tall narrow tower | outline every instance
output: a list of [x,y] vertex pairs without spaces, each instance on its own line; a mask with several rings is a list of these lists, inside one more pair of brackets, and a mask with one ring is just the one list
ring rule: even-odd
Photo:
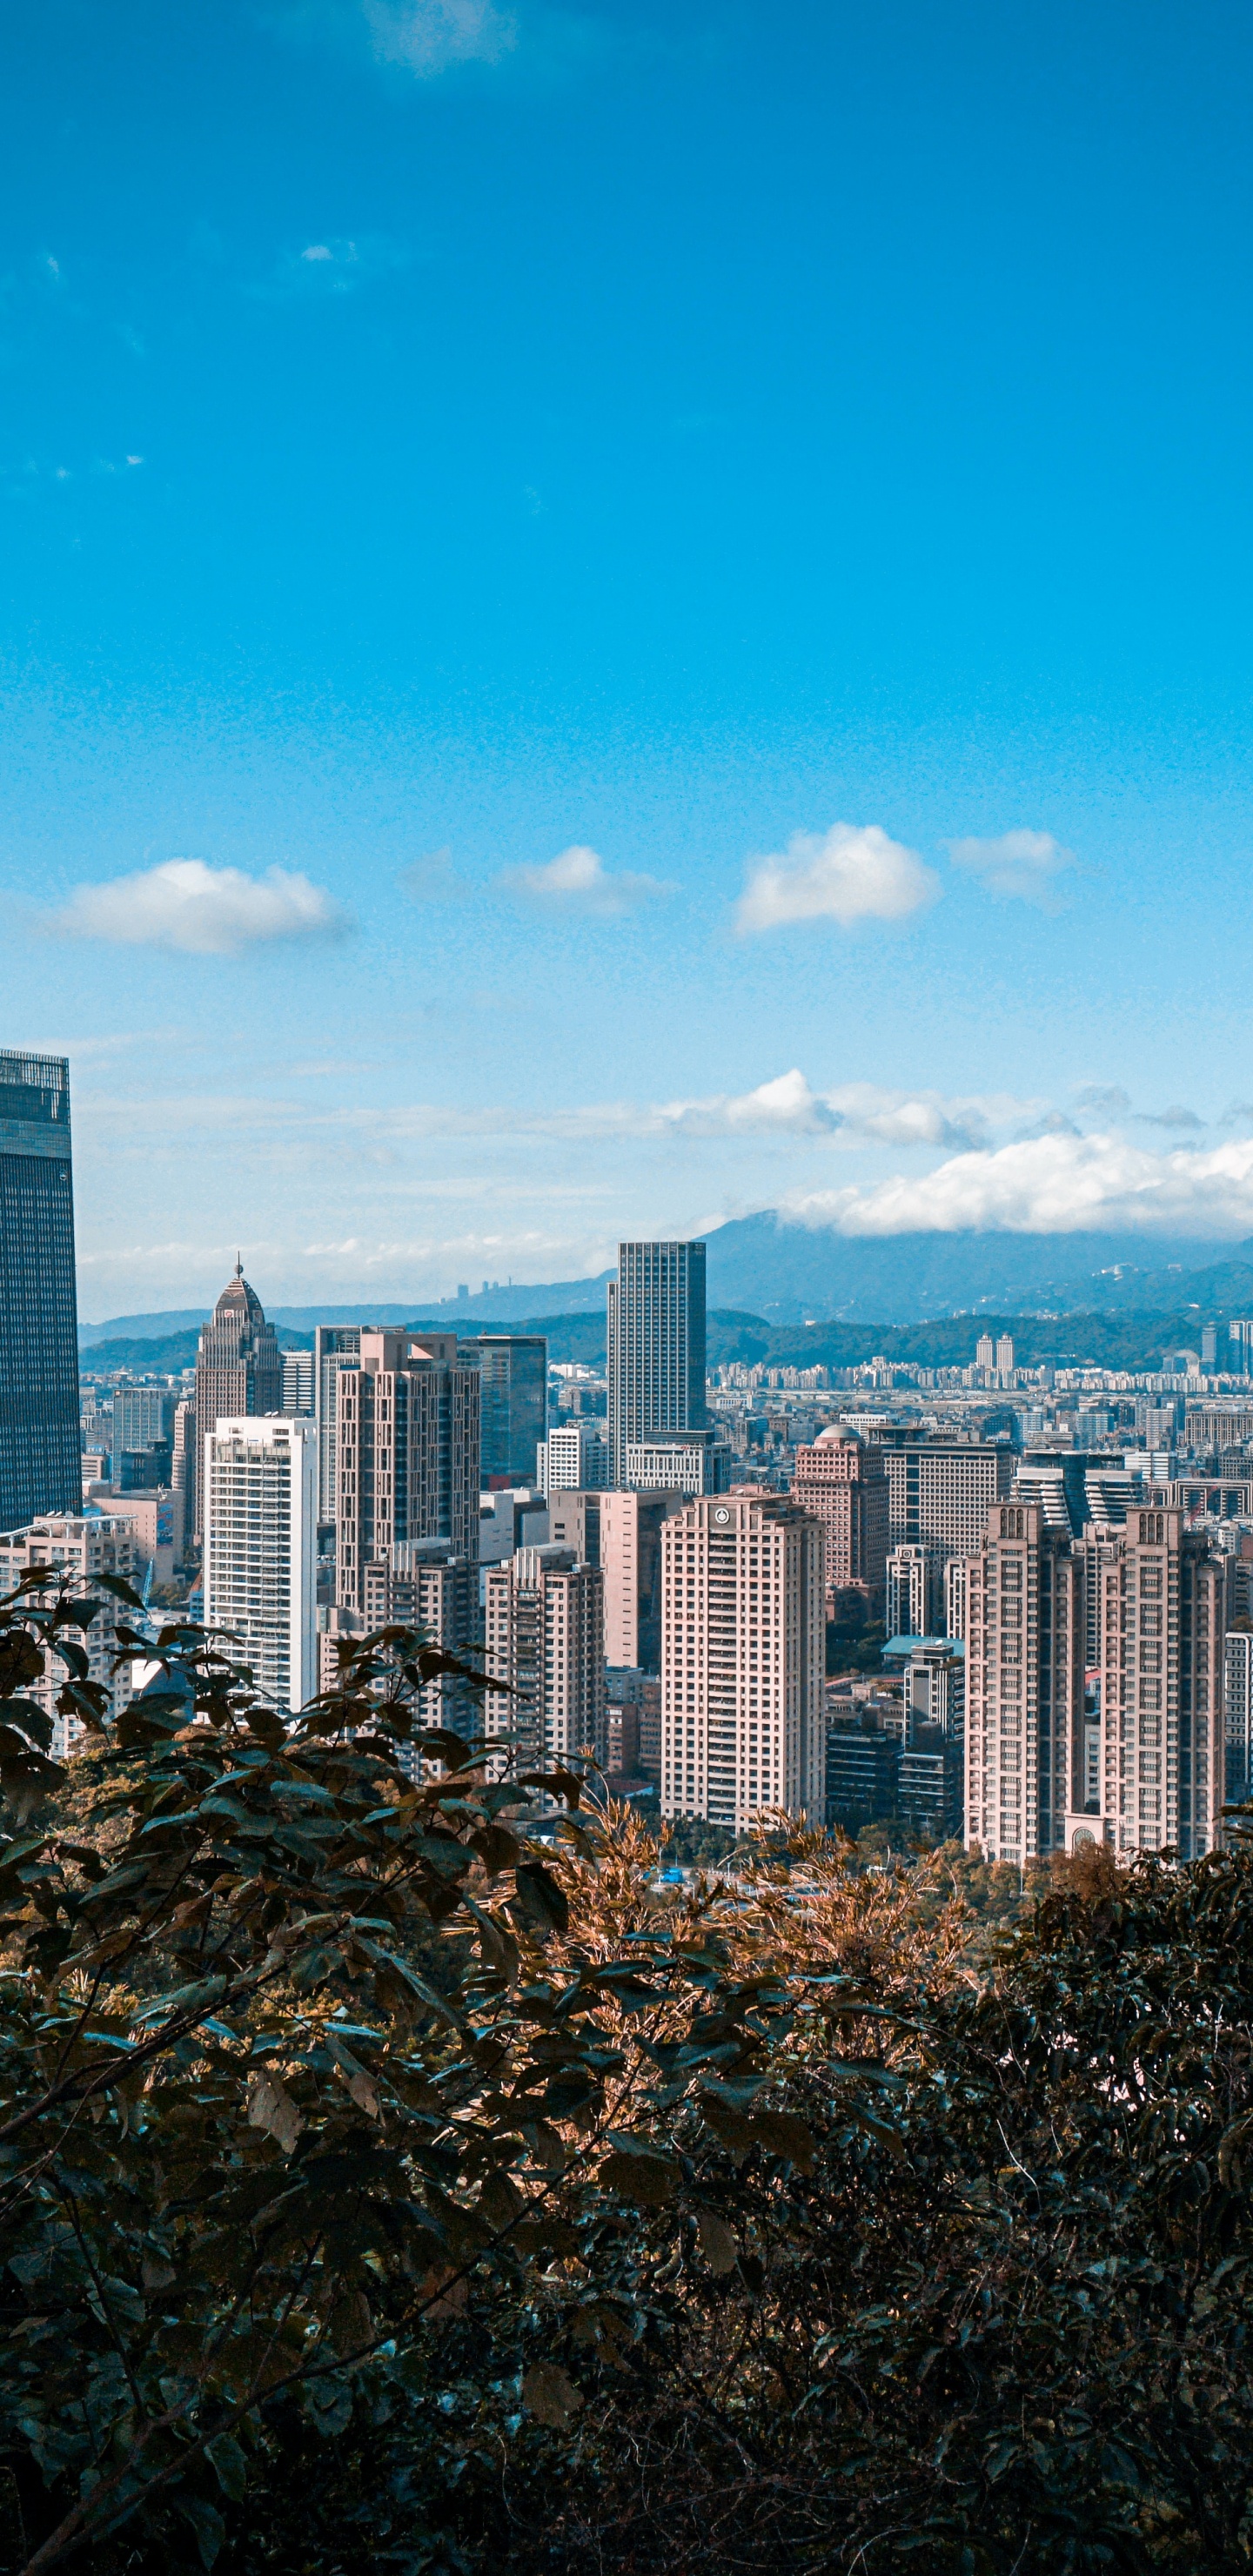
[[[242,1273],[242,1263],[237,1259],[236,1273],[218,1299],[212,1320],[202,1327],[196,1365],[196,1417],[200,1466],[204,1464],[206,1440],[220,1420],[250,1415],[262,1416],[281,1412],[283,1397],[282,1360],[273,1326],[268,1324],[259,1300]],[[196,1528],[199,1535],[204,1525],[203,1478],[196,1476]]]
[[0,1530],[17,1530],[38,1514],[81,1510],[82,1484],[68,1060],[0,1051]]
[[618,1488],[626,1482],[626,1447],[656,1434],[703,1430],[706,1426],[705,1385],[706,1349],[706,1247],[703,1241],[620,1242],[617,1279],[607,1289],[608,1428],[611,1484]]

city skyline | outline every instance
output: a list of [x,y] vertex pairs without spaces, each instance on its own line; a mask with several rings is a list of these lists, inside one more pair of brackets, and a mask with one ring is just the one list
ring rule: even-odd
[[47,19],[13,42],[0,192],[9,427],[0,462],[6,549],[0,863],[17,959],[4,1042],[72,1061],[84,1315],[210,1302],[238,1247],[276,1301],[446,1294],[459,1278],[595,1276],[619,1235],[692,1238],[762,1206],[845,1232],[1116,1229],[1232,1241],[1253,1232],[1253,1131],[1227,925],[1240,916],[1253,816],[1247,768],[1245,119],[1253,30],[1230,6],[1007,19],[990,6],[726,12],[606,0],[574,13],[414,0],[223,7],[194,32],[147,1],[86,15],[71,48]]

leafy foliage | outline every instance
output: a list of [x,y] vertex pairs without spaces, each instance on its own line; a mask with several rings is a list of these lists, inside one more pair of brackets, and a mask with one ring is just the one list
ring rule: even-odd
[[[631,1815],[590,1816],[572,1774],[500,1776],[484,1741],[419,1734],[414,1702],[439,1660],[400,1628],[346,1649],[337,1689],[287,1725],[199,1630],[164,1632],[165,1681],[56,1781],[31,1684],[50,1645],[72,1666],[86,1606],[29,1589],[0,1612],[0,1780],[24,1815],[0,1848],[6,1963],[0,1988],[0,2478],[12,2491],[10,2566],[32,2576],[76,2558],[104,2576],[200,2563],[224,2576],[348,2576],[369,2561],[405,2576],[561,2576],[934,2570],[951,2576],[1247,2569],[1251,2539],[1249,2180],[1253,2179],[1253,1863],[1244,1850],[1123,1873],[1101,1852],[1054,1872],[1019,1925],[998,1933],[989,1872],[952,1850],[882,1868],[775,1821],[733,1881],[658,1890],[655,1844]],[[92,1724],[90,1687],[72,1672],[73,1707]]]

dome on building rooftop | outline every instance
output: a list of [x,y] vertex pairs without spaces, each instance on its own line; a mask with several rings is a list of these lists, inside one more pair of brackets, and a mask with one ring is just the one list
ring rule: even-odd
[[243,1314],[255,1325],[263,1325],[265,1321],[263,1309],[255,1291],[243,1277],[241,1260],[237,1257],[236,1273],[218,1299],[215,1309],[215,1319],[223,1322],[233,1320]]
[[860,1434],[848,1427],[839,1424],[829,1426],[819,1433],[813,1445],[832,1447],[842,1445],[864,1445]]

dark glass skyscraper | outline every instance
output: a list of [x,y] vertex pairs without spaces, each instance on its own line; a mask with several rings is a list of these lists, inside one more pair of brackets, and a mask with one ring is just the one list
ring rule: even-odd
[[707,1426],[705,1394],[706,1340],[706,1247],[703,1241],[620,1242],[618,1249],[618,1276],[607,1288],[608,1427],[611,1479],[615,1488],[626,1483],[626,1448],[653,1435],[701,1431]]
[[11,1532],[42,1512],[81,1510],[82,1486],[69,1086],[67,1060],[0,1051],[0,1528]]
[[547,1341],[541,1336],[483,1335],[461,1347],[464,1358],[478,1352],[480,1372],[481,1472],[485,1487],[493,1476],[533,1482],[537,1473],[537,1448],[547,1435]]

